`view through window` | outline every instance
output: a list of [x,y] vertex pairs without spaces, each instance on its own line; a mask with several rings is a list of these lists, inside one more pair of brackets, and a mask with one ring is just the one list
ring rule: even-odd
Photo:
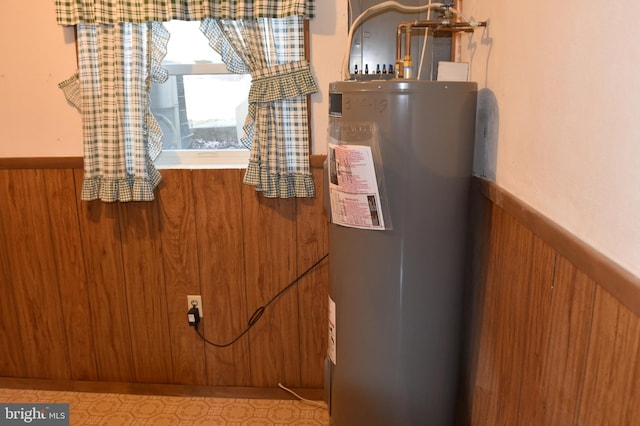
[[248,160],[248,149],[241,143],[242,129],[247,112],[247,99],[251,82],[250,74],[236,74],[229,72],[218,54],[208,44],[208,40],[199,28],[201,22],[172,21],[164,23],[170,35],[167,54],[162,64],[169,71],[169,80],[162,84],[154,83],[151,89],[151,109],[163,132],[163,151],[155,164],[160,167],[235,165],[244,167]]

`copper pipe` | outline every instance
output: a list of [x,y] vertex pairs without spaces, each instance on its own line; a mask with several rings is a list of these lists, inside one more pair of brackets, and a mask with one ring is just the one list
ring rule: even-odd
[[396,41],[396,57],[394,67],[394,72],[396,77],[402,78],[402,70],[401,63],[402,65],[401,56],[401,37],[402,31],[400,23],[397,28]]
[[[404,65],[405,60],[410,59],[411,51],[411,29],[418,20],[411,21],[401,22],[397,25],[396,48],[396,57],[395,70],[397,77],[401,78],[405,78],[404,71]],[[401,38],[403,27],[405,31],[405,53],[404,58],[402,54]]]
[[406,26],[405,29],[405,57],[411,55],[411,34],[413,25],[410,21]]
[[410,56],[411,48],[411,38],[412,28],[423,28],[432,29],[434,33],[439,32],[473,32],[478,27],[486,27],[486,22],[478,22],[473,25],[465,22],[452,22],[448,20],[414,20],[412,21],[401,22],[397,25],[396,44],[396,74],[400,77],[404,77],[402,67],[400,66],[403,62],[401,37],[403,29],[405,30],[405,44],[404,48],[405,56]]
[[486,22],[479,22],[474,25],[468,23],[462,22],[431,21],[425,21],[416,21],[412,23],[412,27],[421,28],[432,28],[435,32],[440,31],[448,31],[452,32],[461,31],[472,31],[478,27],[486,27]]
[[403,24],[398,24],[397,28],[396,41],[396,62],[400,61],[401,59],[401,36],[402,32],[401,25]]

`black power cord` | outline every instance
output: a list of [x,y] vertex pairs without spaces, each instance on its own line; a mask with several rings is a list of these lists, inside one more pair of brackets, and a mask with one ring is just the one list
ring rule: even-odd
[[300,275],[272,297],[267,303],[262,306],[258,307],[250,317],[246,328],[236,337],[227,343],[221,344],[210,341],[203,336],[198,329],[199,318],[192,322],[197,335],[205,342],[210,345],[220,348],[228,347],[235,343],[247,333],[258,321],[262,316],[267,307],[280,297],[292,287],[301,279],[318,266],[330,255],[328,253],[323,256]]

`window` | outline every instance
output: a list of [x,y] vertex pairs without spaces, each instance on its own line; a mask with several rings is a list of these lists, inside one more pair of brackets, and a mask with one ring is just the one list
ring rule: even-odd
[[[309,162],[308,95],[317,92],[318,88],[305,55],[304,19],[314,16],[315,0],[291,0],[256,2],[252,0],[192,0],[104,2],[100,0],[66,1],[56,0],[56,21],[62,25],[76,25],[78,70],[59,85],[67,98],[82,114],[84,150],[83,200],[122,201],[152,201],[161,176],[154,163],[162,151],[162,130],[150,111],[151,81],[167,81],[168,74],[161,64],[170,34],[162,23],[168,20],[199,21],[207,36],[231,69],[252,75],[249,104],[245,123],[251,149],[243,182],[269,198],[314,197],[315,188]],[[181,134],[168,143],[183,147],[182,126],[190,131],[186,97],[183,102],[179,94],[179,86],[185,96],[184,75],[195,75],[197,66],[213,62],[194,58],[188,62],[192,69],[175,81],[175,96],[178,114],[166,114],[162,120],[169,133]],[[213,102],[232,103],[217,93],[211,96]],[[216,154],[226,150],[209,149]]]
[[227,70],[220,57],[208,44],[208,40],[199,29],[200,21],[172,21],[163,23],[171,35],[163,65],[169,71],[169,80],[161,84],[153,83],[150,97],[151,109],[163,132],[163,151],[155,162],[157,168],[204,167],[246,167],[249,157],[249,150],[241,143],[242,129],[247,112],[247,99],[251,82],[250,74],[235,74]]

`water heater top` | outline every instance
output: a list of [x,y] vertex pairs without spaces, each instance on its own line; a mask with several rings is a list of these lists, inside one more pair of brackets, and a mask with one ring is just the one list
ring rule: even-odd
[[455,82],[400,79],[392,79],[388,80],[377,80],[359,81],[353,80],[330,82],[329,93],[351,92],[364,91],[389,91],[393,92],[426,91],[458,90],[461,91],[477,91],[477,82]]

